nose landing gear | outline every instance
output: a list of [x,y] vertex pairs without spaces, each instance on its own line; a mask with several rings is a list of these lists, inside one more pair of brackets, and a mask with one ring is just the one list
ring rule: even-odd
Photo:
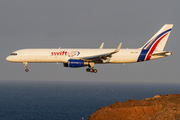
[[28,70],[30,69],[25,69],[26,72],[30,71]]
[[25,70],[27,73],[29,70],[27,65],[28,63],[27,62],[23,62],[23,63],[25,66],[23,67],[27,68]]

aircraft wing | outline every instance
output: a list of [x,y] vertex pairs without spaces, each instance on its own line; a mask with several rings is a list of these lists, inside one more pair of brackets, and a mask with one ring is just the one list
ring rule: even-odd
[[117,51],[118,53],[121,47],[122,43],[120,43],[116,49],[115,51],[109,53],[101,54],[93,56],[89,56],[78,58],[75,59],[79,59],[87,61],[98,62],[102,62],[102,61],[107,59],[111,57],[113,53],[114,54],[117,53]]

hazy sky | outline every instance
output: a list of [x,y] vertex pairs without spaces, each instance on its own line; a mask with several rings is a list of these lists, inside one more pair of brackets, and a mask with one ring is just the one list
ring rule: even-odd
[[[0,52],[0,80],[8,80],[57,81],[108,81],[131,82],[180,82],[180,66],[179,62],[180,56],[180,39],[178,35],[180,35],[180,0],[97,0],[22,0],[0,0]],[[6,57],[12,52],[19,49],[30,48],[97,48],[101,45],[102,42],[105,42],[104,48],[116,48],[121,41],[122,43],[122,48],[136,48],[140,47],[146,43],[164,24],[175,24],[166,45],[165,50],[170,51],[174,51],[173,55],[165,58],[150,61],[146,62],[126,64],[127,65],[117,64],[95,65],[95,68],[98,69],[98,73],[96,74],[86,72],[86,67],[78,68],[65,68],[62,63],[58,64],[54,63],[29,63],[28,67],[30,71],[26,74],[24,66],[22,63],[12,63],[6,61]]]

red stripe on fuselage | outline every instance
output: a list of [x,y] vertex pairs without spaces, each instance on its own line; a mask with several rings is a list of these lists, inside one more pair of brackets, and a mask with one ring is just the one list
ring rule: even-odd
[[161,37],[153,46],[148,54],[146,58],[146,62],[148,60],[150,60],[151,56],[150,56],[154,51],[159,43],[168,33],[167,33]]

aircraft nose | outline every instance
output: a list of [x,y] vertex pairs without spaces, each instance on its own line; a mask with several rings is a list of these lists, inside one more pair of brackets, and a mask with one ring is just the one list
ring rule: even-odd
[[6,59],[7,61],[11,61],[12,59],[9,55]]

